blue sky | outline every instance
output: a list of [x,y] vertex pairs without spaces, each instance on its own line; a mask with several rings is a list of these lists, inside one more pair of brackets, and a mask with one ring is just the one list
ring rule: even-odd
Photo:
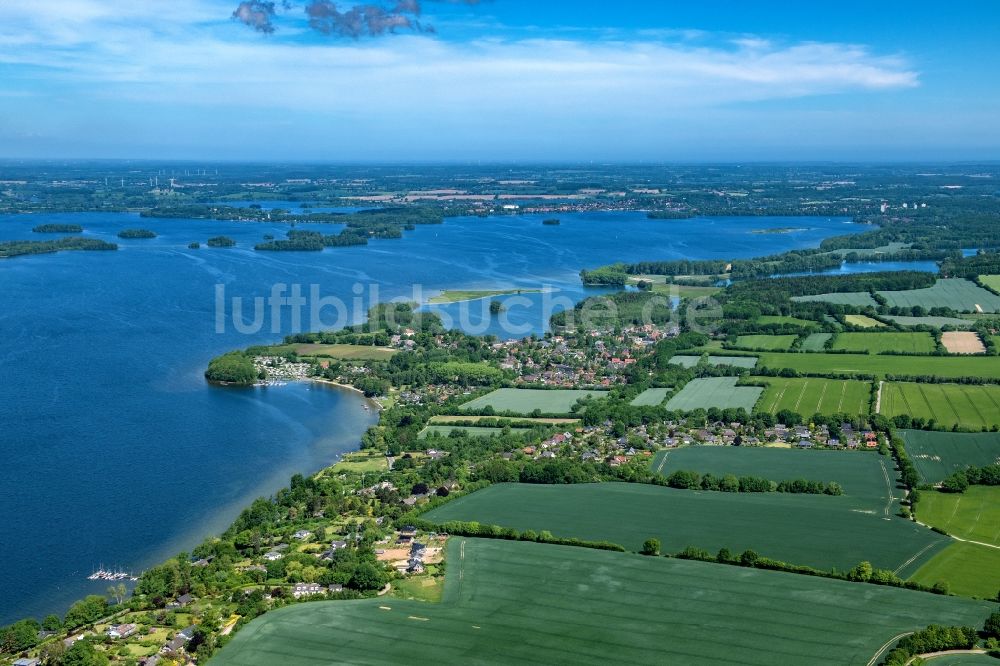
[[[361,161],[547,161],[992,160],[1000,157],[1000,2],[981,1],[949,3],[842,0],[836,3],[577,1],[492,0],[473,3],[424,0],[420,14],[391,12],[398,0],[378,4],[394,19],[420,22],[421,29],[355,38],[319,32],[307,20],[306,5],[334,6],[319,0],[293,0],[265,17],[273,31],[267,34],[232,18],[240,0],[8,0],[0,9],[0,158],[110,157],[114,158]],[[348,12],[353,3],[338,2],[337,12]],[[262,4],[249,1],[244,17]]]

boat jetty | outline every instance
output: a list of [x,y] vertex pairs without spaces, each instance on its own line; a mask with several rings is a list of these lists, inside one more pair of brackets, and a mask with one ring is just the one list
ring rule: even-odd
[[87,577],[89,580],[122,581],[126,580],[136,582],[139,578],[128,572],[117,570],[105,570],[102,566]]

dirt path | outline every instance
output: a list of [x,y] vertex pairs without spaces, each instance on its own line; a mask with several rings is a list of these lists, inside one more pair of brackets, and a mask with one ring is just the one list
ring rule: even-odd
[[877,392],[875,410],[876,414],[881,414],[881,407],[882,393],[884,381],[880,380]]
[[[986,547],[1000,550],[1000,546],[983,542],[958,537],[952,534],[948,534],[948,537],[957,541],[969,543]],[[915,522],[925,527],[931,528],[932,527],[923,523],[918,520],[913,522]]]
[[967,650],[949,650],[927,653],[916,655],[911,658],[906,662],[905,666],[909,666],[919,659],[930,660],[936,657],[951,655],[966,654],[974,655],[977,654],[985,654],[988,652],[984,649],[971,649]]

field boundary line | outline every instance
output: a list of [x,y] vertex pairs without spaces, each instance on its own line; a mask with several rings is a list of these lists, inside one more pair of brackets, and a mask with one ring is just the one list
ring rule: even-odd
[[937,542],[932,542],[923,548],[902,564],[892,571],[894,574],[899,575],[899,572],[914,562],[928,550],[937,545]]
[[890,477],[886,468],[884,460],[880,459],[879,462],[885,480],[888,493],[888,500],[884,510],[885,515],[888,519],[890,516],[890,511],[892,504],[896,500],[892,489],[892,485]]
[[654,473],[662,474],[662,471],[670,452],[671,451],[665,451],[663,456],[659,464],[655,470],[654,469]]

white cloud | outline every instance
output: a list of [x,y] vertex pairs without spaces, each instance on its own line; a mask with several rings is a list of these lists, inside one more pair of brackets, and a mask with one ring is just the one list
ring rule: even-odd
[[[903,90],[919,85],[917,71],[899,55],[877,55],[862,45],[812,42],[778,43],[749,34],[735,40],[698,32],[646,32],[621,41],[559,38],[493,39],[453,42],[424,36],[404,35],[371,41],[320,41],[285,25],[277,37],[260,36],[228,20],[235,3],[229,0],[176,0],[150,3],[121,0],[15,0],[15,6],[4,8],[0,32],[0,67],[16,74],[0,90],[31,91],[58,101],[63,114],[72,121],[76,108],[105,109],[108,118],[129,113],[126,109],[202,110],[206,127],[217,127],[245,112],[288,114],[317,124],[317,132],[336,133],[335,122],[355,123],[374,134],[384,130],[389,142],[420,132],[442,135],[457,127],[469,135],[496,132],[512,137],[528,124],[543,135],[582,137],[589,132],[626,128],[634,134],[660,131],[672,117],[690,120],[707,111],[746,103],[836,94]],[[30,112],[18,113],[18,97],[6,96],[7,112],[31,126]]]

